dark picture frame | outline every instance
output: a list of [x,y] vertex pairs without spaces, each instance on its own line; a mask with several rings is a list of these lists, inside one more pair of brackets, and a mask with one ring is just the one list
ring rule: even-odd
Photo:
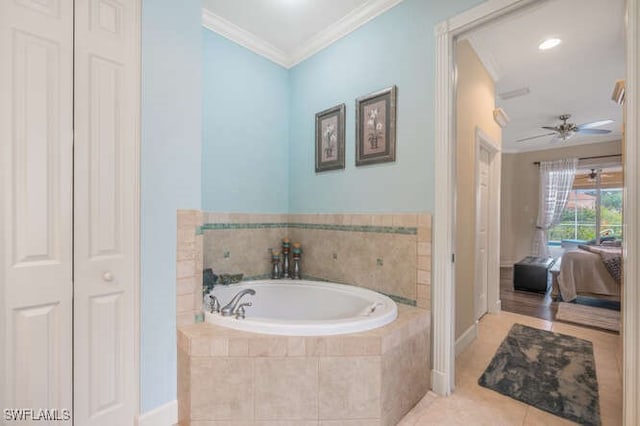
[[396,132],[397,98],[397,87],[394,85],[382,90],[360,97],[356,99],[356,166],[360,166],[379,163],[392,162],[396,161]]
[[343,103],[317,113],[315,117],[315,173],[345,168],[345,104]]

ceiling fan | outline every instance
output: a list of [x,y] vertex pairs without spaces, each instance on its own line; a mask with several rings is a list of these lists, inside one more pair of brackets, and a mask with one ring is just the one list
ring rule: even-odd
[[562,123],[554,127],[546,126],[542,126],[543,129],[550,130],[552,132],[530,137],[520,139],[516,142],[520,142],[547,136],[554,136],[550,142],[566,141],[572,137],[575,133],[588,134],[606,134],[611,132],[611,130],[601,129],[597,129],[595,128],[612,122],[612,120],[601,120],[577,125],[567,122],[571,116],[569,113],[558,116]]

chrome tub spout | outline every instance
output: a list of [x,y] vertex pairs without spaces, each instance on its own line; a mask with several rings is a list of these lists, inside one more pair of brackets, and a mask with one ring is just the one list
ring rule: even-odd
[[228,304],[221,308],[220,313],[223,316],[231,316],[236,314],[237,312],[240,301],[245,294],[255,295],[255,290],[251,289],[244,289],[237,293]]

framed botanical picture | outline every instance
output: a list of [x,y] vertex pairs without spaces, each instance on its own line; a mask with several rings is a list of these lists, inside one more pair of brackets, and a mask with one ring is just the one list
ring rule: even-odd
[[316,126],[315,140],[316,145],[315,154],[315,171],[318,172],[345,168],[345,104],[340,104],[316,114],[315,122]]
[[397,88],[396,85],[356,99],[356,166],[396,161],[396,114]]

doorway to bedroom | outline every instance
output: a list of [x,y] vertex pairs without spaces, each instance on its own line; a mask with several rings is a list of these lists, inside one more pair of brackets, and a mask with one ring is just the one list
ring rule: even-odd
[[[452,364],[451,328],[446,324],[456,324],[458,314],[458,302],[447,316],[450,299],[458,296],[450,291],[452,279],[456,278],[455,287],[459,283],[454,273],[455,265],[460,261],[458,249],[451,236],[461,234],[455,216],[457,205],[456,156],[457,152],[455,148],[460,141],[455,126],[460,119],[456,116],[458,89],[456,78],[461,70],[455,66],[455,55],[460,38],[470,31],[496,22],[499,17],[516,14],[529,15],[540,5],[547,4],[561,5],[563,1],[545,2],[518,0],[496,1],[492,0],[436,26],[437,79],[436,105],[443,107],[436,110],[436,178],[436,182],[444,191],[436,197],[436,225],[434,232],[434,301],[434,333],[436,343],[434,347],[434,389],[443,394],[451,393],[453,374],[460,366]],[[637,61],[638,2],[631,0],[621,7],[627,10],[628,25],[620,21],[619,28],[627,47],[623,54],[627,61],[622,78],[626,78],[629,88],[625,107],[628,119],[626,132],[629,143],[622,147],[625,177],[625,195],[629,208],[625,216],[625,262],[624,274],[628,282],[634,282],[637,271],[636,253],[637,223],[636,212],[637,182],[635,164],[638,159],[635,143],[637,132],[637,94],[633,89],[638,78]],[[636,361],[636,313],[639,305],[638,292],[630,285],[624,291],[624,363],[617,355],[617,362],[608,363],[611,369],[618,363],[618,370],[624,371],[624,389],[634,389],[638,381],[635,367]],[[624,418],[631,423],[636,424],[637,408],[633,401],[633,392],[624,392]],[[555,59],[556,68],[570,68],[583,73],[582,62],[571,62],[570,66],[559,66],[570,63],[561,55]],[[612,15],[611,9],[602,15],[607,21]],[[512,35],[520,34],[525,28],[516,28]],[[607,68],[608,62],[604,59],[600,64],[600,68]],[[583,11],[580,6],[567,14],[574,17],[573,11]],[[590,122],[580,121],[568,121],[577,125]],[[581,22],[587,31],[596,30]],[[584,8],[591,10],[593,5],[590,1]],[[451,255],[455,251],[455,262],[451,262]],[[619,344],[616,350],[619,354],[623,349]],[[558,16],[568,16],[563,12],[558,11]],[[623,340],[618,336],[613,335],[619,343]],[[577,16],[576,21],[582,21],[582,16]],[[535,71],[547,71],[537,67]],[[610,87],[607,96],[612,96]],[[442,301],[443,308],[437,308]]]
[[[456,45],[457,84],[456,101],[456,336],[458,353],[477,333],[477,321],[485,311],[505,310],[555,322],[560,308],[561,320],[614,331],[619,329],[620,280],[618,276],[622,235],[622,151],[623,114],[621,104],[611,97],[616,83],[625,78],[624,33],[624,0],[609,2],[590,0],[588,6],[577,0],[561,0],[552,2],[539,2],[484,25],[458,37]],[[479,169],[483,166],[474,136],[480,130],[497,142],[498,182],[488,188],[498,192],[499,213],[491,249],[482,243],[491,227],[482,213],[487,210]],[[569,182],[563,177],[564,188],[556,189],[560,178],[541,181],[541,175],[557,176],[554,164],[575,158]],[[487,293],[486,280],[491,271],[495,272],[489,287],[499,281],[498,309],[484,308]],[[575,24],[562,19],[567,13],[576,17]],[[499,252],[499,260],[488,259],[492,249]],[[602,324],[600,317],[614,318],[611,324]]]

